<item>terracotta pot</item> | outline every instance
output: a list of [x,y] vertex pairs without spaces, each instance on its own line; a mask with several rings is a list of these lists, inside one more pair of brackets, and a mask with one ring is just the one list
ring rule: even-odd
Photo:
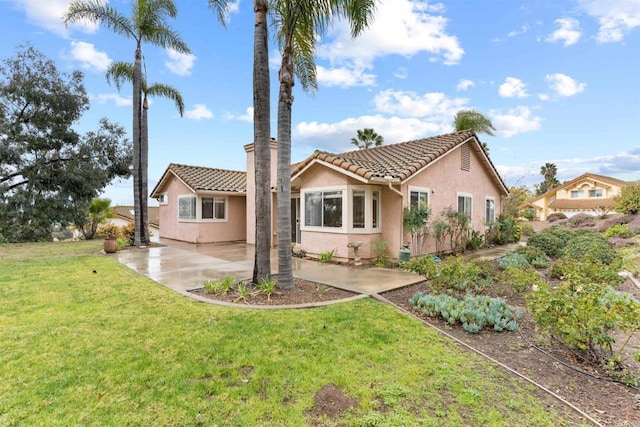
[[116,252],[118,248],[118,244],[117,240],[113,239],[105,239],[104,242],[104,249],[105,253],[114,253]]

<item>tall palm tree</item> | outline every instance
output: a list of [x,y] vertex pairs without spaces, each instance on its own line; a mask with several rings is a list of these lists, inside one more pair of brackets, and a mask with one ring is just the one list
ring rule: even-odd
[[[147,85],[146,78],[143,77],[141,81],[141,91],[143,95],[141,122],[141,147],[148,147],[148,97],[162,97],[174,101],[177,110],[182,118],[184,111],[184,102],[181,94],[175,87],[165,84],[155,83],[150,86]],[[114,62],[107,68],[106,77],[110,84],[112,79],[118,90],[120,90],[124,81],[132,82],[135,72],[133,64],[124,62]],[[144,165],[143,169],[147,169],[148,165]],[[148,223],[143,226],[148,227]]]
[[[471,109],[467,110],[461,110],[456,113],[453,124],[456,131],[472,130],[478,134],[482,133],[493,136],[496,129],[494,127],[491,121],[485,116],[476,110]],[[486,142],[482,142],[481,145],[487,154],[489,153],[489,148]]]
[[254,0],[255,23],[254,30],[253,84],[254,159],[255,181],[255,247],[254,266],[252,279],[254,283],[258,283],[260,279],[271,277],[270,262],[271,230],[271,199],[270,182],[271,176],[270,157],[270,141],[271,137],[270,118],[270,92],[267,15],[268,11],[268,0]]
[[544,181],[547,182],[554,181],[552,180],[556,178],[557,171],[557,167],[555,164],[551,163],[545,163],[545,165],[541,166],[540,173],[544,177]]
[[280,82],[278,104],[278,131],[277,188],[278,192],[277,205],[278,267],[278,286],[283,289],[294,288],[291,260],[291,121],[293,97],[292,91],[297,75],[305,91],[317,91],[315,59],[316,43],[335,18],[346,18],[350,25],[352,37],[355,37],[367,28],[374,12],[376,0],[299,0],[294,2],[289,0],[272,0],[272,15],[282,59],[279,75]]
[[[141,89],[142,73],[141,69],[142,49],[143,42],[164,48],[170,48],[181,53],[190,53],[186,44],[177,33],[167,25],[167,18],[177,18],[177,9],[173,0],[133,0],[131,4],[131,16],[127,17],[118,10],[99,0],[76,0],[70,4],[64,19],[65,23],[75,23],[86,20],[103,25],[115,33],[135,40],[136,46],[134,57],[134,72],[132,81],[133,91],[132,127],[135,227],[134,245],[145,245],[148,241],[148,215],[147,211],[148,189],[147,167],[148,161],[148,147],[142,144],[142,133],[147,131],[141,127],[143,110]],[[224,17],[226,10],[226,0],[219,0],[214,2],[218,7],[218,17]]]
[[384,138],[376,133],[373,128],[366,128],[362,130],[357,130],[357,138],[351,138],[351,143],[360,149],[364,149],[369,148],[373,146],[377,147],[382,145],[384,141]]

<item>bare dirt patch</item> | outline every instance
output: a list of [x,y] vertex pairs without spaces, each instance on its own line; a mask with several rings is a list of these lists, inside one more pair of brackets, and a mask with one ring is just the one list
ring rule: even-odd
[[340,388],[334,384],[327,384],[318,391],[314,397],[314,406],[310,412],[311,422],[312,425],[322,425],[322,421],[323,417],[334,419],[338,417],[351,408],[358,406],[359,401],[344,394]]

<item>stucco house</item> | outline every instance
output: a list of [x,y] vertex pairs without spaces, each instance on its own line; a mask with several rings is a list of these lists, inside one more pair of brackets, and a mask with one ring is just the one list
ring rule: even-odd
[[537,219],[546,220],[551,213],[562,213],[569,217],[582,213],[590,214],[613,213],[614,197],[619,195],[626,182],[615,178],[590,173],[586,173],[576,178],[548,191],[541,195],[527,201],[522,207],[535,209]]
[[[111,211],[114,216],[108,221],[118,226],[126,226],[135,222],[135,212],[133,206],[116,205],[116,206],[111,207]],[[154,243],[159,241],[160,228],[159,223],[159,208],[151,205],[148,209],[148,216],[149,230],[151,234],[150,239]]]
[[[359,252],[363,258],[371,258],[370,241],[385,240],[394,254],[410,237],[403,229],[403,209],[422,201],[431,207],[433,220],[448,206],[466,213],[470,217],[474,229],[484,231],[486,222],[494,220],[501,210],[502,200],[509,192],[474,132],[464,131],[401,143],[335,154],[317,150],[301,162],[292,165],[292,240],[308,253],[313,254],[333,250],[336,258],[353,258],[353,249],[348,247],[348,243],[363,242]],[[247,173],[241,172],[170,164],[150,196],[160,201],[161,237],[197,243],[243,240],[250,244],[255,243],[254,171],[253,144],[245,146],[247,156]],[[277,143],[272,140],[272,188],[275,188]],[[273,190],[272,240],[275,245],[277,193]],[[426,252],[435,252],[434,242],[427,242]],[[213,219],[210,206],[213,202]]]

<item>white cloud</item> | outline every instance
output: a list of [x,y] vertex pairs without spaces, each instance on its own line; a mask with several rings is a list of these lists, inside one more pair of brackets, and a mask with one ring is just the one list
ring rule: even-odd
[[79,41],[72,41],[71,46],[70,55],[72,59],[81,62],[83,69],[90,69],[99,72],[103,72],[107,70],[112,61],[105,52],[97,51],[93,44]]
[[475,86],[475,83],[473,81],[466,79],[461,79],[457,85],[456,88],[457,91],[465,91],[469,89],[471,87]]
[[556,164],[563,165],[563,169],[574,169],[588,171],[605,175],[632,173],[637,174],[640,169],[640,147],[636,147],[628,151],[624,151],[619,153],[605,156],[597,156],[589,158],[575,158],[559,160]]
[[496,42],[501,42],[507,39],[508,38],[512,38],[525,33],[529,31],[530,30],[530,26],[528,24],[524,24],[517,30],[510,31],[504,38],[496,37],[491,41]]
[[327,86],[352,87],[355,86],[371,86],[375,84],[375,75],[366,73],[364,68],[348,68],[344,67],[327,69],[327,68],[320,66],[316,67],[318,83]]
[[393,76],[399,79],[405,79],[408,77],[408,73],[407,69],[403,67],[399,67],[393,74]]
[[408,57],[424,52],[432,54],[441,59],[446,64],[454,64],[459,62],[464,54],[457,38],[447,33],[446,28],[448,20],[439,14],[444,13],[444,7],[441,3],[430,5],[420,0],[396,0],[379,3],[374,20],[370,27],[356,39],[352,39],[347,22],[339,22],[329,35],[332,40],[319,46],[318,53],[319,58],[327,59],[333,64],[353,63],[359,66],[369,67],[375,58],[396,54]]
[[520,79],[512,77],[507,77],[504,83],[499,86],[499,94],[501,97],[508,98],[516,97],[517,98],[524,98],[528,96],[526,90],[526,86]]
[[224,118],[228,120],[237,120],[252,123],[253,121],[254,108],[253,107],[249,107],[245,110],[245,114],[241,115],[238,115],[228,112],[224,114]]
[[96,102],[100,104],[104,104],[108,102],[114,102],[116,106],[121,107],[127,106],[132,106],[132,102],[131,98],[125,98],[115,93],[109,93],[107,94],[99,94],[95,96],[91,96],[91,99],[95,99]]
[[466,106],[469,101],[465,98],[448,98],[444,93],[436,92],[420,95],[414,92],[408,91],[402,91],[386,90],[379,93],[375,96],[373,101],[378,112],[408,117],[419,117],[424,118],[441,123],[451,123],[456,112]]
[[208,109],[206,105],[202,104],[194,104],[194,107],[190,110],[185,111],[185,116],[189,119],[194,120],[198,120],[209,119],[213,118],[213,113]]
[[546,75],[545,79],[549,84],[550,89],[554,91],[557,95],[565,97],[573,96],[581,92],[583,92],[586,86],[586,83],[580,83],[568,76],[560,73],[550,74]]
[[578,0],[586,12],[591,16],[597,19],[600,25],[596,40],[601,43],[616,42],[620,42],[632,29],[640,26],[640,2],[637,0]]
[[580,30],[580,24],[576,19],[570,18],[563,18],[553,21],[560,27],[547,37],[546,41],[553,43],[553,42],[562,41],[564,47],[570,46],[578,42],[582,34]]
[[[67,36],[68,32],[63,21],[63,15],[67,12],[68,7],[72,0],[8,0],[18,8],[24,11],[29,21],[35,25],[46,29],[63,36]],[[84,31],[90,33],[95,32],[98,26],[97,24],[86,22],[73,26],[81,28]]]
[[355,136],[358,129],[367,128],[374,128],[377,133],[385,138],[385,144],[390,144],[400,142],[451,131],[450,127],[441,124],[415,118],[385,117],[381,115],[369,115],[353,118],[348,118],[335,123],[303,122],[296,125],[293,134],[297,145],[334,152],[344,152],[354,148],[349,139]]
[[177,75],[186,76],[191,74],[191,70],[197,57],[192,54],[186,54],[178,52],[172,49],[167,49],[166,52],[168,56],[168,60],[165,61],[165,66],[172,72]]
[[544,93],[540,93],[538,96],[541,101],[546,101],[550,99],[550,96],[548,94]]
[[502,114],[498,111],[494,110],[489,111],[490,116],[498,134],[506,138],[512,137],[517,134],[539,130],[541,126],[542,118],[534,115],[528,107],[524,106],[519,106],[510,110],[506,114]]

